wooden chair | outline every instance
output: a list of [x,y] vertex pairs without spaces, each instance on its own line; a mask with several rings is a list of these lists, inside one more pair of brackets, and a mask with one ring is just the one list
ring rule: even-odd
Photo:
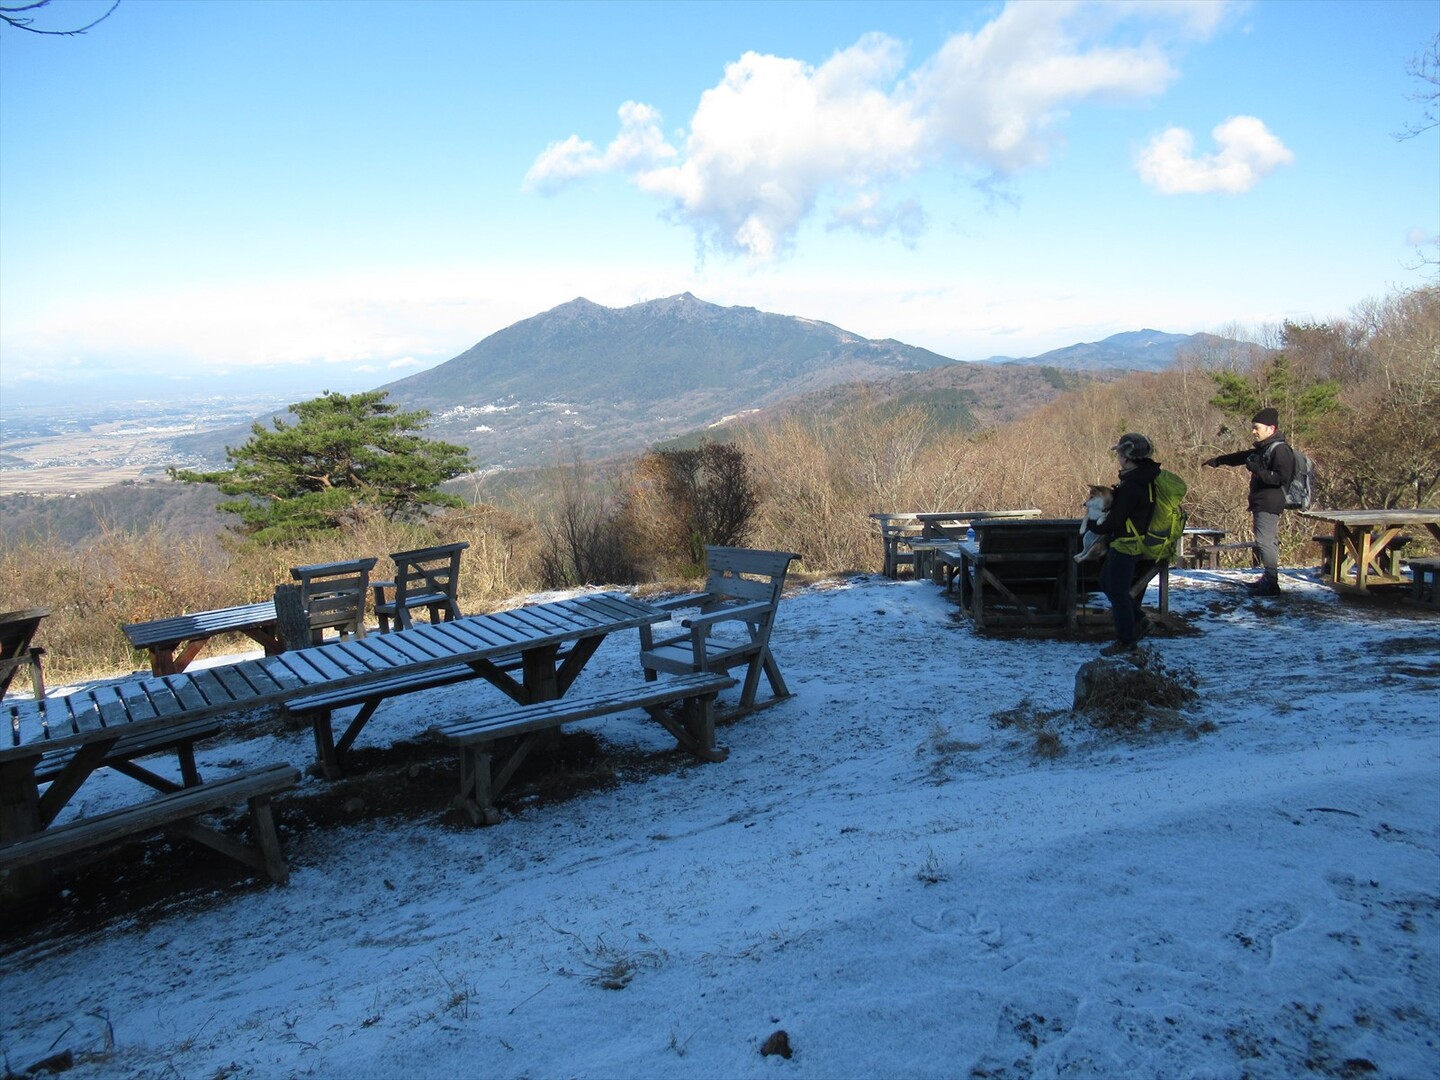
[[351,635],[357,638],[365,636],[364,618],[369,586],[369,574],[377,561],[374,557],[340,562],[294,567],[291,571],[292,577],[300,583],[301,601],[309,621],[312,643],[321,644],[326,629],[335,629],[341,639]]
[[882,573],[888,578],[898,578],[902,565],[916,566],[916,558],[910,542],[921,538],[922,528],[915,515],[908,514],[871,514],[882,542]]
[[[696,672],[726,672],[743,665],[747,670],[738,707],[727,714],[726,720],[754,709],[760,674],[764,671],[773,695],[772,702],[790,695],[771,650],[769,642],[789,563],[801,557],[795,553],[711,546],[706,548],[708,573],[705,592],[673,598],[655,605],[668,610],[697,607],[700,614],[680,621],[683,632],[657,639],[652,626],[641,626],[641,662],[647,682],[655,680],[661,672],[680,675]],[[726,623],[744,631],[724,637],[713,636],[712,631]]]
[[16,672],[28,666],[34,695],[37,701],[45,696],[41,658],[45,650],[31,644],[40,622],[52,612],[44,607],[0,613],[0,697],[4,696]]
[[428,608],[431,623],[457,618],[461,615],[456,598],[460,557],[468,541],[391,554],[396,569],[395,580],[373,582],[374,606],[381,633],[390,632],[392,621],[396,629],[408,629],[412,624],[411,611],[418,608]]

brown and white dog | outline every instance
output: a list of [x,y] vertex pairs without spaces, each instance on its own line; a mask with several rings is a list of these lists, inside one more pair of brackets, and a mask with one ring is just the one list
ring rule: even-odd
[[1081,550],[1074,558],[1077,563],[1102,557],[1107,549],[1108,541],[1104,536],[1094,531],[1094,527],[1104,521],[1112,504],[1113,494],[1111,487],[1096,485],[1090,485],[1087,499],[1084,504],[1085,516],[1080,525],[1081,541]]

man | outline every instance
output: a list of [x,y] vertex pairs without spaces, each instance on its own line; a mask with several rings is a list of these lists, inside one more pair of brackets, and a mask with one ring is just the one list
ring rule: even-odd
[[1150,628],[1139,602],[1131,593],[1136,567],[1141,558],[1140,541],[1149,527],[1154,510],[1151,487],[1161,469],[1151,457],[1153,450],[1150,440],[1142,434],[1126,433],[1111,450],[1117,455],[1119,482],[1113,490],[1113,501],[1104,521],[1095,527],[1095,531],[1109,537],[1109,546],[1099,574],[1099,585],[1111,604],[1116,641],[1100,651],[1103,656],[1134,652],[1137,642]]
[[1278,567],[1279,518],[1285,507],[1284,489],[1294,477],[1295,461],[1293,453],[1278,430],[1278,411],[1270,406],[1259,410],[1252,419],[1251,431],[1254,441],[1253,449],[1210,458],[1202,464],[1209,468],[1244,465],[1250,472],[1248,507],[1252,514],[1253,529],[1262,564],[1262,577],[1246,587],[1253,597],[1279,596]]

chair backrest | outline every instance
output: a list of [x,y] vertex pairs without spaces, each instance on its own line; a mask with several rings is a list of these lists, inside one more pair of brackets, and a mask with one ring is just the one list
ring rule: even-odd
[[779,601],[790,563],[802,556],[796,553],[716,546],[706,546],[707,578],[705,591],[713,597],[739,601],[768,603],[773,608]]
[[310,626],[317,638],[320,631],[331,628],[360,637],[364,637],[364,615],[369,583],[369,575],[377,560],[373,557],[341,562],[294,567],[291,571],[292,577],[300,583],[302,604],[309,620]]
[[432,597],[443,597],[451,608],[451,615],[459,614],[456,605],[461,553],[469,547],[468,542],[459,542],[446,545],[395,553],[391,557],[395,564],[396,603],[399,608],[430,603]]
[[1012,554],[1051,555],[1058,559],[1073,555],[1078,549],[1080,519],[1010,520],[978,520],[975,525],[981,552],[987,556]]
[[886,538],[911,536],[918,535],[922,530],[922,524],[912,515],[905,515],[875,515],[874,519],[881,536]]
[[47,608],[34,608],[0,613],[0,697],[6,692],[15,673],[19,668],[32,662],[31,643],[41,621],[52,612]]

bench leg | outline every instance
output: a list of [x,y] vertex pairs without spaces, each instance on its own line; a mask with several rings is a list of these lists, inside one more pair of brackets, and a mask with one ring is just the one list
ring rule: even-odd
[[[23,761],[0,761],[0,841],[16,840],[40,831],[39,792],[31,764]],[[50,881],[49,869],[42,864],[16,868],[0,879],[0,909],[42,896]]]
[[489,751],[489,743],[477,746],[461,746],[460,751],[460,790],[454,800],[454,806],[465,813],[474,825],[492,825],[500,823],[500,816],[492,801],[503,785],[497,785],[492,776],[492,757]]
[[646,710],[652,718],[673,735],[681,747],[694,756],[708,762],[719,762],[728,758],[728,750],[715,746],[715,694],[709,694],[698,697],[683,699],[681,703],[681,719],[678,723],[668,713],[664,704],[646,706]]
[[316,769],[325,779],[334,780],[342,776],[335,745],[331,711],[323,708],[310,714],[316,749]]
[[249,799],[252,832],[259,850],[264,870],[275,883],[284,884],[288,882],[288,870],[281,851],[270,798],[266,795]]
[[173,823],[166,828],[167,832],[183,836],[212,849],[282,884],[288,881],[288,872],[280,848],[269,796],[256,796],[249,799],[250,823],[255,846],[251,847],[240,843],[195,819],[189,819]]

